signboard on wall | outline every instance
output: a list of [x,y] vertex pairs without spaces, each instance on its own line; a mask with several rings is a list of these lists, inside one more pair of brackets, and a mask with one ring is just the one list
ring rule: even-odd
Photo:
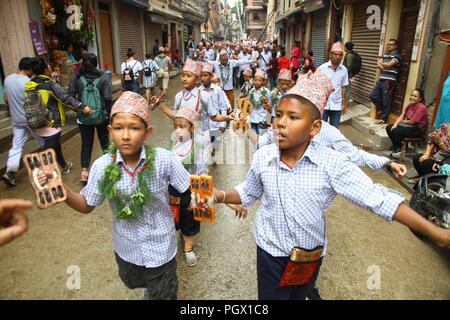
[[39,26],[37,22],[33,21],[29,23],[29,27],[34,47],[38,55],[42,55],[47,53],[46,47],[45,46],[41,38],[41,36],[39,30]]

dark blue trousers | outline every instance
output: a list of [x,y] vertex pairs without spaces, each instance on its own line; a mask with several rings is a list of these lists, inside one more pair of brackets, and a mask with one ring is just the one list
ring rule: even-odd
[[371,101],[375,104],[378,111],[380,111],[380,118],[386,122],[387,122],[388,117],[391,109],[392,101],[396,85],[396,82],[391,80],[386,80],[380,79],[376,84],[371,93],[370,97]]
[[257,270],[258,292],[258,300],[305,300],[308,292],[314,288],[319,272],[322,261],[322,259],[320,260],[317,268],[311,280],[308,284],[301,286],[292,286],[280,287],[280,283],[285,269],[289,261],[289,257],[274,257],[262,249],[257,246]]

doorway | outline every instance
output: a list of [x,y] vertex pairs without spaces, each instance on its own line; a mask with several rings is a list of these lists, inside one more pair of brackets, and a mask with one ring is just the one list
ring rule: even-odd
[[176,24],[174,23],[170,23],[170,28],[171,42],[170,40],[171,51],[175,50],[177,46],[177,37]]
[[102,56],[102,60],[103,64],[108,64],[110,70],[115,71],[114,55],[112,34],[111,21],[111,15],[109,11],[109,5],[104,3],[99,2],[99,12],[100,28],[101,36]]
[[416,0],[404,0],[400,23],[400,27],[398,39],[399,51],[402,58],[398,78],[397,86],[394,95],[392,106],[392,113],[399,115],[402,113],[405,95],[409,95],[406,90],[408,80],[415,34],[420,6],[420,1]]

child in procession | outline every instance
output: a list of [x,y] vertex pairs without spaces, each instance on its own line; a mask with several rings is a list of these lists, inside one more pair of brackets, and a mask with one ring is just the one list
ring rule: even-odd
[[[213,70],[214,66],[209,63],[205,63],[203,66],[201,81],[202,79],[202,85],[200,86],[200,90],[210,93],[212,97],[213,101],[216,106],[218,113],[222,115],[226,115],[232,112],[231,106],[227,97],[225,93],[221,87],[211,82],[214,76]],[[222,135],[226,128],[226,122],[217,122],[210,119],[210,132],[212,147],[211,158],[213,164],[215,161],[215,155],[218,153],[222,139]]]
[[430,238],[441,246],[450,247],[450,231],[438,227],[428,221],[404,204],[404,197],[399,193],[374,183],[358,167],[336,151],[323,147],[313,139],[319,132],[322,126],[321,113],[330,94],[334,89],[330,82],[310,76],[305,76],[282,98],[278,106],[274,123],[276,143],[264,146],[254,154],[251,166],[244,182],[233,189],[225,191],[215,189],[213,199],[219,203],[243,204],[246,208],[262,197],[262,203],[257,212],[254,224],[254,234],[257,246],[257,275],[259,299],[304,299],[314,286],[327,248],[325,212],[338,194],[357,205],[373,212],[389,222],[398,221],[413,230]]
[[277,87],[272,90],[271,95],[272,117],[272,121],[275,116],[277,106],[282,97],[284,96],[289,89],[291,89],[294,84],[292,80],[292,75],[290,71],[285,69],[283,69],[278,73],[278,78]]
[[109,153],[102,156],[93,163],[87,185],[79,194],[66,187],[67,195],[66,203],[75,210],[85,214],[89,213],[102,204],[104,200],[108,200],[113,214],[112,239],[120,278],[129,289],[145,288],[145,298],[158,300],[177,299],[178,282],[176,271],[176,259],[177,245],[175,227],[167,193],[168,183],[181,194],[189,190],[190,174],[170,151],[143,144],[151,134],[150,113],[147,100],[135,92],[125,91],[113,106],[111,112],[109,130],[113,143]]
[[[182,164],[190,174],[199,175],[205,174],[207,167],[206,163],[202,162],[201,151],[201,146],[195,140],[194,135],[196,126],[200,121],[200,114],[189,108],[182,108],[177,111],[174,120],[174,132],[169,142],[169,149]],[[174,186],[169,185],[170,204],[175,218],[176,227],[180,230],[184,245],[183,249],[186,261],[188,266],[192,267],[197,264],[197,258],[193,249],[195,235],[199,234],[200,230],[200,222],[195,220],[192,210],[190,210],[191,194],[189,189],[184,192],[179,192]],[[247,210],[239,206],[228,205],[240,216],[246,215]]]
[[172,110],[160,103],[159,108],[169,117],[173,119],[177,111],[182,108],[189,108],[194,110],[201,115],[201,123],[196,133],[196,140],[202,145],[203,162],[209,164],[210,147],[211,143],[210,136],[210,132],[209,119],[219,122],[226,121],[232,121],[234,118],[233,114],[227,115],[223,115],[219,114],[210,93],[200,90],[198,86],[201,80],[203,65],[188,58],[183,68],[181,79],[183,90],[177,93],[175,97],[174,105]]
[[248,68],[243,71],[243,76],[244,82],[241,88],[241,93],[239,96],[239,98],[247,98],[250,90],[253,88],[254,88],[253,79],[253,72],[251,68]]
[[257,69],[253,78],[254,87],[249,92],[248,97],[252,105],[252,111],[250,117],[251,129],[255,131],[258,134],[262,133],[262,129],[260,129],[260,123],[270,122],[271,112],[272,114],[272,108],[270,104],[271,98],[271,93],[269,89],[264,86],[267,82],[267,75],[262,69]]

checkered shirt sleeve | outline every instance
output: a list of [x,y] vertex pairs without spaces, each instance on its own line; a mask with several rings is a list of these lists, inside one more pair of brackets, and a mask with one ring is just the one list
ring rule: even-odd
[[279,151],[275,144],[263,147],[256,152],[251,166],[245,181],[235,188],[239,195],[244,206],[251,205],[262,196],[262,203],[257,213],[254,225],[254,234],[257,245],[273,256],[289,256],[292,246],[298,246],[308,249],[312,249],[320,245],[327,247],[325,213],[338,193],[348,200],[359,206],[375,213],[387,221],[391,221],[399,205],[404,201],[404,197],[399,193],[374,183],[356,166],[334,151],[319,146],[315,143],[311,143],[301,161],[292,169],[279,161]]
[[313,140],[325,147],[329,147],[339,152],[344,155],[353,163],[359,166],[367,166],[374,170],[382,170],[385,164],[390,159],[369,153],[356,147],[342,134],[340,130],[326,122],[322,122],[322,127],[319,134]]

